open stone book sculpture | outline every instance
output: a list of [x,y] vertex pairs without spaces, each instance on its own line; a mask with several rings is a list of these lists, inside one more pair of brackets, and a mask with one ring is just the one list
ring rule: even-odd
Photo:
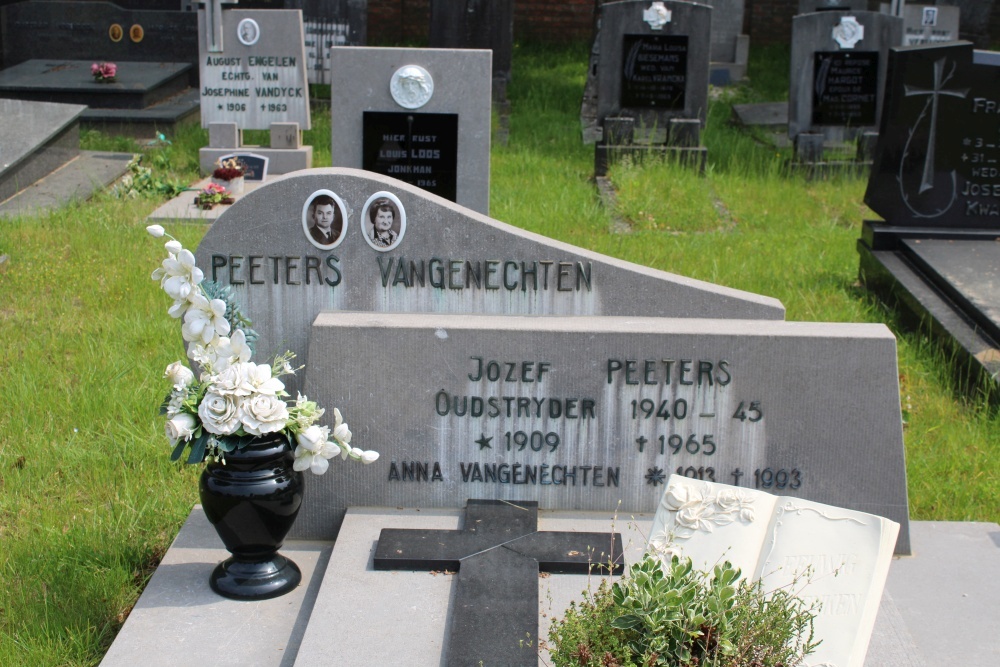
[[786,587],[807,602],[821,603],[814,623],[815,637],[823,642],[806,660],[811,667],[859,667],[863,666],[900,525],[882,517],[796,498],[776,496],[766,492],[672,475],[655,516],[647,550],[666,560],[675,555],[692,559],[695,568],[710,571],[717,562],[728,561],[754,580],[762,580],[766,592]]

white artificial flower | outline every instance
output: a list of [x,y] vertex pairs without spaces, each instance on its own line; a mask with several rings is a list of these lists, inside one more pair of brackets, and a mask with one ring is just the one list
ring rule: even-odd
[[184,316],[184,323],[182,327],[182,335],[185,340],[191,342],[199,341],[208,346],[218,336],[227,336],[230,331],[230,323],[225,319],[226,303],[220,299],[209,300],[201,294],[193,294],[191,298],[191,305]]
[[311,426],[324,414],[325,410],[319,407],[315,402],[308,400],[308,398],[298,392],[293,411],[296,426],[294,430],[298,432],[304,431]]
[[249,396],[254,393],[254,388],[250,381],[250,377],[253,371],[254,363],[236,363],[227,367],[212,377],[211,391],[224,396],[237,396],[242,397]]
[[186,413],[179,413],[167,421],[165,425],[166,435],[172,446],[176,445],[180,440],[190,440],[196,427],[196,421],[193,415]]
[[200,292],[194,288],[204,280],[204,273],[196,266],[194,255],[188,250],[182,248],[177,254],[170,253],[158,269],[153,272],[152,279],[160,281],[161,286],[174,300],[182,300],[187,299]]
[[186,300],[175,300],[167,312],[172,318],[177,319],[182,317],[186,312],[190,306],[190,301]]
[[146,226],[146,230],[152,237],[157,238],[164,236],[165,230],[162,226],[157,224]]
[[205,394],[198,408],[198,413],[206,430],[210,433],[218,435],[232,435],[242,426],[240,402],[236,396],[224,396],[210,391]]
[[313,425],[295,436],[298,444],[295,450],[294,455],[293,469],[297,471],[303,471],[307,469],[317,475],[325,473],[329,466],[328,460],[337,454],[339,450],[334,443],[329,442],[329,427]]
[[[188,357],[205,369],[209,371],[208,375],[217,374],[225,370],[229,365],[228,357],[224,356],[220,356],[220,347],[228,343],[228,339],[224,337],[219,337],[213,344],[205,345],[198,342],[191,343],[188,348]],[[206,375],[203,371],[202,375],[204,380]]]
[[367,450],[362,453],[361,458],[362,463],[367,465],[372,463],[376,461],[379,457],[379,453],[375,451],[371,450]]
[[181,389],[186,387],[194,381],[194,373],[180,361],[175,361],[166,367],[164,377],[168,379],[175,389]]
[[245,365],[249,368],[248,377],[249,381],[255,392],[274,396],[284,392],[284,385],[278,378],[272,377],[272,370],[270,366],[266,364],[258,364],[249,363]]
[[256,394],[242,401],[242,421],[245,432],[252,435],[261,435],[280,431],[285,428],[289,417],[286,404],[280,399],[272,395]]
[[178,414],[182,411],[183,404],[187,396],[187,391],[183,388],[179,389],[175,387],[170,396],[166,409],[166,414],[168,418]]
[[165,243],[165,247],[168,251],[168,252],[176,254],[182,252],[183,248],[180,242],[174,239],[173,239]]
[[244,331],[238,329],[232,335],[229,340],[229,355],[232,363],[241,362],[249,362],[252,355],[252,351],[246,340]]
[[335,422],[333,432],[333,437],[335,441],[341,448],[342,458],[346,459],[352,453],[352,449],[349,444],[352,436],[347,424],[343,420],[342,416],[338,408],[334,408],[334,412]]

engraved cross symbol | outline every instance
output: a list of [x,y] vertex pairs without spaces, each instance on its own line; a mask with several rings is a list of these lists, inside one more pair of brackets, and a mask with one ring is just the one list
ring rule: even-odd
[[956,90],[944,90],[943,87],[951,77],[954,69],[945,78],[944,71],[946,64],[946,58],[942,58],[934,62],[934,72],[933,89],[929,90],[904,85],[904,92],[905,96],[931,95],[931,115],[927,149],[925,155],[925,161],[919,193],[921,194],[928,190],[933,189],[933,183],[935,156],[936,128],[938,109],[938,100],[940,95],[946,95],[965,99],[968,93],[968,89]]
[[620,533],[544,532],[537,530],[538,502],[512,502],[470,499],[467,504],[463,530],[382,529],[374,558],[374,570],[458,571],[444,666],[455,667],[476,664],[480,657],[487,664],[533,667],[537,666],[538,572],[587,574],[592,571],[607,572],[610,563],[615,574],[624,571]]

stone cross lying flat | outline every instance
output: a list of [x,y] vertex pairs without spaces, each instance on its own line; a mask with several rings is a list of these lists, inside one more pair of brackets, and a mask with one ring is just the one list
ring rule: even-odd
[[373,566],[375,570],[458,571],[444,665],[454,667],[479,663],[537,666],[538,572],[586,574],[590,572],[622,573],[624,566],[620,533],[544,532],[537,530],[538,502],[512,502],[500,500],[468,500],[463,531],[403,529],[382,529],[376,549]]

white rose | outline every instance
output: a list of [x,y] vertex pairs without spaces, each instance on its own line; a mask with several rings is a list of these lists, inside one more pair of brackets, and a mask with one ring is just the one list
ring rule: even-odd
[[176,388],[184,388],[191,384],[194,380],[194,373],[180,361],[175,361],[166,367],[164,377]]
[[253,387],[250,382],[250,378],[253,372],[252,363],[237,363],[226,368],[212,378],[211,391],[224,396],[250,396],[253,392]]
[[241,426],[241,413],[240,404],[237,397],[231,396],[223,396],[210,391],[206,393],[198,409],[198,413],[206,430],[211,433],[218,435],[230,435],[236,432]]
[[675,511],[690,501],[699,499],[699,495],[686,486],[679,484],[674,484],[669,487],[662,500],[661,504],[667,509]]
[[242,423],[247,434],[258,435],[280,431],[286,426],[289,416],[286,404],[280,399],[274,396],[261,394],[256,394],[242,401]]
[[190,440],[196,427],[196,421],[193,415],[186,413],[179,413],[167,421],[165,425],[166,435],[172,446],[177,444],[181,440]]
[[725,489],[720,491],[715,500],[716,504],[721,511],[733,512],[740,507],[740,501],[738,495],[732,490]]

